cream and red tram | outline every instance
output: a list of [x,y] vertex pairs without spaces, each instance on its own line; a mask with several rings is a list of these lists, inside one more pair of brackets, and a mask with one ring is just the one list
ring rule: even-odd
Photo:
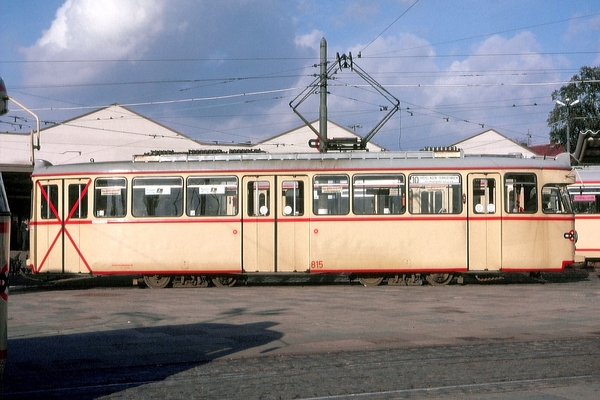
[[573,209],[575,213],[575,224],[579,239],[576,245],[575,259],[576,263],[592,266],[600,266],[600,237],[598,233],[600,232],[600,166],[587,166],[574,168],[574,173],[576,182],[568,188],[572,201]]
[[380,153],[170,155],[140,156],[129,162],[50,166],[39,163],[33,174],[33,199],[29,264],[34,274],[138,274],[153,288],[171,284],[205,285],[209,280],[222,287],[252,274],[348,274],[366,284],[379,284],[384,278],[391,284],[411,284],[424,278],[432,284],[444,284],[460,274],[497,274],[505,272],[560,271],[574,260],[574,219],[566,186],[573,183],[570,166],[559,161],[498,157],[437,158],[433,152]]

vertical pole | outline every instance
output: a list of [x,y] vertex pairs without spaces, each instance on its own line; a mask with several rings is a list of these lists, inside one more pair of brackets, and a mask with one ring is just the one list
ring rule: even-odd
[[319,121],[319,129],[321,137],[319,143],[319,151],[323,153],[327,150],[325,141],[327,140],[327,43],[325,38],[323,37],[320,43],[320,98]]
[[[567,104],[567,153],[570,154],[571,154],[570,143],[570,104]],[[569,101],[566,102],[569,103]],[[569,160],[570,162],[570,157]]]

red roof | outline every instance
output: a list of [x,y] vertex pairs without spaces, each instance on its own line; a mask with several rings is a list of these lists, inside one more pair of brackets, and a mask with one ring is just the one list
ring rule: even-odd
[[554,142],[549,144],[532,146],[528,147],[532,151],[538,155],[543,156],[555,156],[564,152],[563,144]]

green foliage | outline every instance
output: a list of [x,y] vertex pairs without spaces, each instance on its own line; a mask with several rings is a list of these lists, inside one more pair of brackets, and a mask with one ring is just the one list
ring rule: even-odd
[[559,100],[566,104],[570,104],[579,98],[579,103],[569,107],[556,104],[554,108],[549,114],[547,121],[550,128],[550,138],[562,143],[566,146],[567,128],[567,115],[569,115],[568,120],[570,124],[570,152],[574,151],[579,133],[588,130],[592,130],[597,131],[600,127],[600,67],[588,67],[584,66],[580,70],[579,74],[574,75],[568,84],[553,92],[551,97],[554,101]]

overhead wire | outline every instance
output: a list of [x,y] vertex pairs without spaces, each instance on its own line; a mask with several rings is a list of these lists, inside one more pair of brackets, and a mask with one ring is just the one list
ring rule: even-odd
[[[299,77],[304,75],[292,75],[272,76],[261,75],[252,77],[239,77],[179,80],[164,80],[117,83],[96,83],[76,85],[42,85],[21,87],[21,89],[32,89],[62,87],[85,87],[123,85],[162,84],[203,82],[214,84],[229,83],[253,79],[269,79]],[[132,102],[121,105],[130,107],[208,101],[268,94],[302,89],[304,87],[292,87],[265,91],[246,92],[227,95],[157,101],[139,102]],[[552,82],[520,83],[439,84],[386,84],[385,87],[483,87],[506,86],[524,86],[557,85],[571,82],[569,81]],[[140,62],[191,62],[220,60],[225,61],[262,61],[295,60],[308,59],[300,57],[271,57],[267,58],[228,58],[224,59],[204,58],[156,59],[134,60]],[[519,53],[462,55],[471,57],[498,56],[530,56],[542,54],[596,54],[596,52],[549,52],[547,53]],[[131,62],[132,60],[34,60],[25,62],[58,62],[63,63],[72,62],[76,63],[93,62]],[[361,50],[361,52],[365,50],[388,30],[413,7],[420,1],[416,1]],[[78,110],[100,108],[105,106],[85,106],[81,105],[76,107],[60,107],[40,108],[36,111],[61,110]],[[543,24],[533,25],[529,27],[512,29],[499,32],[504,33],[524,29],[549,25],[574,19],[589,17],[600,14],[587,15]],[[411,49],[404,49],[396,51],[367,56],[371,58],[391,58],[424,57],[407,55],[387,57],[381,56]],[[491,33],[428,45],[431,46],[493,35],[495,33]],[[457,57],[454,55],[437,55],[434,57]],[[202,86],[180,89],[180,91],[191,90]],[[2,63],[21,62],[19,61],[0,61]],[[348,84],[348,87],[360,88],[359,86]],[[527,74],[530,70],[523,70]],[[500,76],[500,74],[486,76]],[[349,97],[348,99],[358,101]]]

